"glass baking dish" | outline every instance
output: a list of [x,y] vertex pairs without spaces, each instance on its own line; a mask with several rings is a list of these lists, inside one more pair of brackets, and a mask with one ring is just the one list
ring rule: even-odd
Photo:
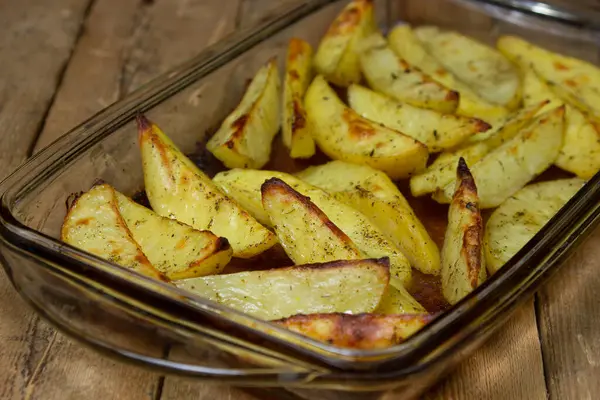
[[[28,161],[1,184],[0,259],[13,285],[37,312],[68,334],[104,353],[170,373],[242,386],[283,387],[299,396],[335,397],[344,390],[344,397],[370,398],[390,389],[407,397],[417,396],[486,340],[510,315],[516,306],[529,297],[556,270],[574,248],[596,227],[600,214],[600,173],[595,176],[509,263],[483,285],[401,345],[381,350],[348,350],[321,343],[122,268],[58,241],[58,236],[70,195],[90,188],[98,179],[108,182],[130,196],[144,187],[134,118],[141,111],[158,124],[205,172],[214,172],[215,164],[203,148],[206,140],[238,102],[249,78],[270,57],[279,56],[280,65],[289,39],[297,35],[316,45],[334,17],[347,1],[305,0],[264,24],[235,34],[92,117]],[[528,1],[508,0],[376,0],[378,22],[383,32],[400,21],[416,24],[434,24],[462,32],[490,44],[500,35],[512,32],[543,46],[599,64],[600,16],[594,11]]]

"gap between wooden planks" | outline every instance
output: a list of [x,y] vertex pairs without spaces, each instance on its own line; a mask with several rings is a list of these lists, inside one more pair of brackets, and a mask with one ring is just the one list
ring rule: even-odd
[[[2,160],[5,170],[9,170],[27,156],[27,152],[44,119],[48,106],[52,104],[35,149],[39,149],[87,117],[159,73],[198,52],[201,47],[234,29],[236,18],[240,25],[252,23],[275,5],[273,1],[263,0],[228,1],[227,7],[222,7],[223,1],[138,1],[96,0],[91,8],[72,0],[52,4],[52,11],[42,1],[23,2],[23,7],[36,7],[43,11],[38,18],[45,18],[37,37],[39,43],[47,36],[56,41],[48,54],[28,70],[18,72],[23,76],[44,75],[37,92],[27,85],[12,93],[13,103],[6,102],[8,90],[0,84],[0,121],[8,120],[8,127],[27,136],[27,143],[22,137],[11,149],[9,161]],[[11,301],[16,295],[3,279],[2,293],[3,311],[7,303],[13,308],[16,301],[20,306],[19,311],[9,310],[1,315],[4,323],[7,312],[14,315],[8,322],[10,332],[0,331],[14,345],[0,354],[2,365],[16,366],[21,372],[1,375],[7,377],[0,393],[2,398],[19,398],[62,399],[67,398],[180,399],[193,398],[236,399],[255,398],[235,389],[216,387],[169,377],[163,382],[154,374],[106,359],[54,332],[32,314],[19,300]],[[546,398],[533,306],[528,306],[519,311],[507,326],[427,398]],[[27,120],[17,113],[12,118],[7,112],[16,100],[18,105],[33,108]],[[586,357],[600,352],[587,342],[588,336],[579,333],[578,348],[587,347]],[[3,59],[17,59],[24,56],[16,51]],[[74,47],[82,25],[85,19],[85,30]],[[68,59],[69,63],[62,82],[61,73]],[[57,7],[62,11],[58,17],[51,12]],[[553,349],[560,355],[556,347],[545,346],[545,352]],[[53,101],[55,89],[59,83],[59,88]],[[575,317],[571,324],[581,323]]]

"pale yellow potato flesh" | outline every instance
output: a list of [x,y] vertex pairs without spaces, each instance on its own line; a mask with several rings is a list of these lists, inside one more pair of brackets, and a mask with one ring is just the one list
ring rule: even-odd
[[246,209],[259,214],[253,214],[262,221],[269,221],[269,216],[262,206],[260,187],[269,178],[279,178],[301,194],[308,197],[341,231],[345,233],[361,252],[365,256],[371,258],[389,257],[391,278],[394,285],[409,286],[412,276],[410,263],[407,258],[397,246],[365,215],[358,210],[339,201],[324,191],[289,174],[277,171],[235,169],[217,174],[212,180],[226,193]]
[[315,144],[311,132],[311,128],[308,123],[304,106],[304,96],[311,79],[312,48],[309,43],[301,39],[296,38],[292,38],[288,45],[284,83],[283,102],[283,112],[282,139],[284,143],[289,150],[291,158],[308,158],[315,154]]
[[467,165],[474,165],[492,150],[514,137],[523,129],[533,122],[536,114],[545,106],[546,102],[540,102],[529,106],[513,113],[506,118],[501,126],[471,137],[466,144],[455,149],[442,153],[426,170],[410,178],[410,185],[412,196],[420,196],[440,190],[455,179],[458,162],[461,157],[465,159]]
[[[470,168],[477,185],[481,208],[495,208],[515,193],[547,168],[554,163],[562,146],[564,129],[564,114],[565,110],[562,106],[538,116],[537,119],[513,138],[489,153],[482,159]],[[451,182],[434,194],[433,198],[440,203],[448,203],[453,195],[455,182]]]
[[381,301],[375,312],[379,314],[412,314],[425,313],[427,312],[423,306],[414,299],[404,287],[396,287],[392,285],[389,285],[383,296]]
[[456,189],[448,213],[448,224],[445,235],[441,258],[441,274],[442,292],[447,301],[451,304],[455,304],[484,282],[486,278],[483,244],[483,221],[479,207],[479,201],[474,180],[464,160],[460,159],[457,169],[457,180]]
[[493,104],[482,98],[477,94],[468,86],[459,80],[436,59],[429,54],[415,35],[412,28],[408,25],[398,25],[392,30],[388,36],[388,42],[391,49],[401,58],[430,76],[435,80],[450,89],[459,92],[460,98],[456,114],[466,116],[480,118],[494,126],[498,120],[500,120],[510,112],[504,107]]
[[418,314],[389,315],[369,314],[352,315],[340,313],[330,314],[298,315],[273,322],[291,330],[309,337],[338,347],[354,349],[377,349],[390,347],[401,343],[414,334],[434,318],[430,315],[422,313]]
[[422,170],[426,164],[429,154],[426,146],[412,138],[361,117],[341,101],[322,76],[318,76],[311,84],[305,98],[305,105],[309,121],[313,129],[313,136],[320,149],[331,158],[358,164],[367,165],[385,172],[394,179],[404,178]]
[[323,165],[311,167],[297,174],[299,178],[330,193],[338,200],[358,210],[370,219],[403,253],[407,258],[412,266],[424,273],[438,275],[440,267],[439,250],[401,192],[385,174],[366,166],[359,166],[339,161],[334,161]]
[[353,0],[347,5],[331,24],[327,32],[320,42],[314,57],[313,65],[315,70],[329,81],[339,86],[346,86],[361,80],[361,73],[359,59],[358,47],[363,37],[376,30],[372,0]]
[[82,195],[73,203],[64,220],[61,230],[61,240],[75,247],[126,268],[156,279],[166,281],[165,277],[153,266],[133,237],[119,211],[118,201],[114,189],[108,185],[104,184],[94,187]]
[[[600,125],[590,120],[577,108],[569,104],[565,104],[565,129],[564,142],[555,163],[559,168],[573,173],[583,179],[589,179],[600,170]],[[562,100],[555,94],[545,81],[540,78],[531,68],[526,68],[524,72],[523,87],[523,101],[525,106],[543,99],[548,99],[549,103],[540,112],[563,104]]]
[[273,269],[262,271],[254,271],[194,278],[176,282],[177,286],[200,296],[243,312],[260,319],[270,320],[283,318],[298,314],[327,313],[338,312],[359,313],[370,312],[376,309],[389,282],[389,267],[386,259],[368,260],[340,261]]
[[209,231],[199,231],[176,220],[160,216],[149,209],[136,203],[124,195],[115,190],[119,211],[133,238],[138,244],[153,266],[171,280],[183,279],[220,273],[230,260],[232,255],[231,247],[226,239],[218,237]]
[[373,91],[359,85],[351,85],[348,89],[348,102],[351,108],[363,117],[382,124],[387,127],[403,133],[421,142],[427,146],[430,152],[437,152],[454,147],[473,135],[487,130],[492,127],[482,120],[457,115],[440,113],[434,110],[416,107],[406,103],[399,102],[389,97]]
[[198,230],[209,230],[218,236],[227,238],[232,248],[234,257],[248,258],[261,253],[277,243],[276,236],[257,221],[234,201],[223,194],[204,173],[193,164],[157,126],[143,117],[138,117],[139,137],[146,193],[154,211],[164,217],[173,218]]
[[362,254],[348,236],[339,228],[307,197],[297,192],[283,181],[277,178],[271,178],[264,182],[261,187],[263,209],[267,212],[273,228],[280,242],[286,253],[296,265],[339,260],[350,260],[362,258]]
[[499,52],[495,49],[487,46],[471,38],[452,31],[446,31],[434,26],[423,26],[415,29],[415,34],[427,51],[459,79],[471,87],[477,94],[491,103],[513,109],[518,107],[521,99],[519,72],[516,67]]
[[363,74],[370,87],[397,100],[419,107],[432,109],[445,113],[454,113],[459,103],[459,96],[458,92],[453,91],[438,82],[397,56],[389,47],[385,39],[379,33],[375,33],[364,39],[360,56],[360,63]]
[[536,73],[546,81],[551,82],[553,90],[565,101],[587,113],[593,114],[596,118],[600,118],[600,68],[587,62],[548,51],[515,36],[504,36],[499,38],[497,45],[498,49],[508,58],[520,66],[533,69]]
[[550,220],[586,182],[577,178],[536,183],[526,186],[509,198],[492,213],[486,224],[485,239],[484,245],[488,271],[491,275],[496,272],[533,238],[538,231]]
[[218,131],[211,138],[205,147],[228,168],[260,168],[268,162],[271,153],[272,141],[280,126],[280,80],[275,58],[271,60],[258,71],[248,87],[240,103],[232,113],[226,117]]

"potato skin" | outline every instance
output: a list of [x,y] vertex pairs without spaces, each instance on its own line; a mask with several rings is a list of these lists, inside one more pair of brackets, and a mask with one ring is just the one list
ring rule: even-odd
[[390,347],[401,343],[432,320],[434,316],[426,313],[386,315],[376,314],[359,314],[355,315],[340,313],[325,314],[297,315],[284,319],[273,321],[274,323],[317,340],[339,347],[355,349],[374,349]]
[[348,260],[361,258],[361,253],[351,239],[328,218],[309,198],[299,193],[279,178],[270,178],[262,184],[261,189],[263,207],[269,215],[271,222],[282,246],[288,255],[296,264],[300,264],[332,261],[342,259]]
[[448,225],[442,251],[442,263],[441,274],[443,295],[450,304],[455,304],[478,286],[485,280],[486,274],[483,252],[483,220],[479,208],[479,201],[475,182],[463,158],[458,162],[457,175],[457,186],[448,213]]

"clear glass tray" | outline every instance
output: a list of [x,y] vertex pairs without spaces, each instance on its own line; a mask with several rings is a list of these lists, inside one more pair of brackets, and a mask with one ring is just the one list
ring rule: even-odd
[[[27,162],[0,185],[0,259],[16,290],[45,318],[70,335],[106,354],[171,373],[244,386],[284,387],[301,396],[319,394],[317,398],[369,398],[382,391],[393,390],[411,398],[425,390],[477,347],[510,316],[515,307],[529,296],[558,268],[571,251],[595,228],[600,216],[600,173],[595,176],[504,268],[456,306],[444,313],[416,335],[400,345],[381,350],[350,350],[329,346],[124,269],[60,242],[58,237],[69,195],[89,188],[98,178],[108,182],[124,193],[133,194],[144,186],[134,118],[140,111],[159,124],[168,135],[204,169],[211,173],[215,165],[202,146],[240,99],[248,79],[269,57],[278,56],[281,64],[289,38],[299,36],[315,45],[346,1],[305,0],[267,23],[231,36],[86,121]],[[500,34],[515,33],[537,44],[599,64],[600,18],[597,11],[518,0],[376,0],[378,22],[384,31],[399,21],[434,24],[453,29],[492,44]]]

